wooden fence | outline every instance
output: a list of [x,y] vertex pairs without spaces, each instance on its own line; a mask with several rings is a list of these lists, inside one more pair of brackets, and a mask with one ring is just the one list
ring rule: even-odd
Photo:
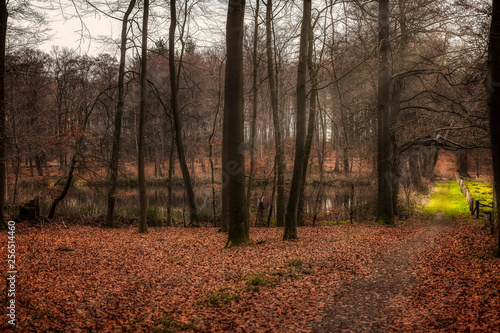
[[[476,218],[479,218],[480,211],[480,207],[484,207],[493,208],[492,206],[484,204],[474,198],[465,184],[462,178],[458,175],[456,175],[456,180],[460,187],[461,191],[466,197],[469,207],[471,214],[472,215],[476,214]],[[485,212],[486,215],[489,215],[489,220],[490,224],[492,222],[492,218],[493,210],[490,212]]]

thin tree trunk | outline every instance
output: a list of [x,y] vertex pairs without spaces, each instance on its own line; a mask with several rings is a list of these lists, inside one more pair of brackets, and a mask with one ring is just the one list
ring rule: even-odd
[[276,218],[278,227],[284,227],[285,205],[285,192],[284,188],[285,184],[285,176],[286,168],[284,151],[281,126],[281,119],[279,107],[275,72],[274,57],[272,45],[272,0],[268,0],[266,8],[266,43],[268,75],[271,99],[271,103],[273,118],[275,145],[277,167],[275,169],[277,180],[277,204],[276,202],[277,211]]
[[189,171],[186,161],[182,133],[182,126],[179,114],[177,95],[178,90],[177,87],[177,80],[175,66],[175,32],[177,20],[176,19],[176,0],[170,0],[171,22],[169,32],[169,64],[172,106],[172,111],[174,122],[178,155],[180,165],[184,181],[189,207],[190,226],[199,226],[199,222],[193,188]]
[[[488,54],[487,91],[488,96],[489,120],[491,144],[495,195],[496,199],[500,198],[500,111],[500,48],[500,0],[493,0],[492,14],[492,18],[490,30]],[[498,227],[498,246],[496,256],[500,258],[500,221]],[[497,219],[500,219],[500,207],[497,203],[496,210]]]
[[[316,199],[314,204],[313,211],[313,227],[317,219],[317,211],[320,204],[321,199],[323,190],[324,176],[324,162],[326,154],[326,128],[325,121],[321,107],[319,109],[320,113],[320,117],[322,133],[321,152],[321,161],[319,165],[320,178],[318,191]],[[318,144],[319,146],[319,141]]]
[[275,169],[273,173],[274,173],[273,185],[270,202],[269,209],[268,217],[267,222],[267,227],[270,227],[271,225],[271,219],[274,206],[274,201],[277,183],[277,179],[276,166],[277,162],[275,157],[274,169]]
[[7,229],[7,225],[4,216],[3,208],[5,204],[6,188],[6,146],[7,142],[6,135],[6,112],[5,89],[5,68],[6,46],[7,23],[8,17],[7,4],[6,0],[1,0],[0,5],[0,229],[3,230]]
[[256,3],[254,22],[253,56],[252,61],[253,66],[252,79],[253,94],[252,99],[252,109],[251,135],[250,142],[250,167],[248,184],[247,189],[247,209],[250,214],[250,210],[252,189],[254,181],[255,165],[255,153],[256,131],[257,130],[256,125],[258,104],[258,56],[257,56],[259,21],[258,23],[260,4],[259,0]]
[[143,233],[147,232],[147,215],[148,203],[146,191],[145,176],[145,135],[144,131],[147,108],[146,93],[147,95],[147,60],[148,54],[147,50],[148,32],[149,4],[149,0],[144,0],[144,11],[142,33],[142,44],[141,67],[140,89],[141,89],[138,135],[138,167],[139,189],[140,213],[139,233]]
[[227,60],[226,60],[224,117],[227,121],[226,133],[227,164],[223,166],[223,170],[227,175],[229,180],[227,185],[229,210],[229,232],[226,247],[237,246],[249,242],[249,229],[247,205],[245,189],[245,157],[241,149],[244,142],[244,121],[243,60],[243,44],[245,0],[229,0],[226,33]]
[[77,163],[77,157],[79,153],[79,148],[80,144],[79,143],[75,153],[75,154],[72,159],[71,162],[65,184],[63,189],[60,195],[56,198],[54,200],[51,205],[49,212],[48,218],[51,219],[54,217],[56,208],[59,203],[63,200],[67,194],[72,182],[73,177],[75,168]]
[[[215,172],[213,156],[213,141],[215,136],[219,113],[222,102],[221,82],[222,72],[222,62],[219,67],[218,78],[218,83],[217,100],[216,111],[215,115],[211,134],[209,138],[209,156],[211,171],[212,200],[212,206],[213,222],[215,228],[216,226],[216,200],[215,177]],[[224,196],[226,191],[223,188],[222,193],[223,197],[222,210],[226,210],[226,213],[222,213],[221,226],[219,231],[223,232],[227,232],[229,228],[229,223],[224,224],[224,218],[229,216],[227,208],[227,201],[224,201]],[[225,156],[224,147],[223,149],[222,155]],[[224,139],[223,141],[223,147],[224,145]],[[224,161],[224,156],[222,160]],[[221,180],[224,182],[224,179]],[[227,217],[226,222],[228,221]]]
[[171,226],[172,224],[172,211],[173,189],[173,179],[175,160],[175,137],[173,134],[173,130],[172,132],[171,143],[169,155],[168,181],[167,184],[168,191],[167,206],[167,226]]
[[290,193],[285,220],[284,240],[297,238],[297,213],[305,159],[306,119],[306,103],[307,59],[309,31],[311,23],[311,0],[303,0],[303,17],[301,27],[299,54],[299,60],[297,74],[297,115],[295,127],[296,140],[294,168]]
[[37,155],[36,153],[35,158],[35,163],[37,171],[37,173],[39,177],[43,177],[43,172],[41,159],[38,153]]
[[386,224],[394,224],[394,214],[392,202],[391,157],[390,122],[390,83],[391,79],[390,77],[388,56],[389,50],[389,0],[379,0],[379,15],[378,19],[379,25],[379,41],[380,45],[379,60],[378,91],[378,151],[377,162],[378,184],[378,208],[377,221]]

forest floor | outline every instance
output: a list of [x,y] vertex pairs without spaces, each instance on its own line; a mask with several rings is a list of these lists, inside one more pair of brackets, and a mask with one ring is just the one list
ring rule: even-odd
[[[173,332],[311,332],[464,331],[500,332],[500,260],[493,257],[496,241],[484,225],[473,220],[433,220],[422,215],[399,222],[396,227],[359,223],[354,224],[299,228],[299,240],[281,241],[282,230],[278,228],[251,228],[252,244],[228,249],[223,248],[227,236],[211,228],[150,228],[148,234],[139,234],[135,228],[106,229],[73,225],[55,224],[32,228],[24,223],[16,225],[16,255],[18,271],[16,278],[16,327],[18,331],[111,332],[120,331]],[[0,331],[9,331],[4,302],[1,310]],[[7,258],[4,234],[0,256]],[[5,287],[0,294],[7,301]]]

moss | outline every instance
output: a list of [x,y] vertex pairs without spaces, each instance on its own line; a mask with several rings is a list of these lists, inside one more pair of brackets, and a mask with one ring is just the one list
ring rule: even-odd
[[[465,184],[475,199],[480,201],[483,205],[493,206],[493,187],[491,183],[477,182],[466,182]],[[488,207],[482,207],[480,211],[483,212],[491,212],[492,208]]]
[[430,201],[426,207],[424,207],[424,212],[435,215],[439,210],[444,215],[451,217],[456,217],[460,215],[469,213],[469,208],[465,197],[456,181],[450,181],[447,183],[436,183],[434,189],[430,196]]
[[244,237],[239,240],[236,241],[230,240],[229,239],[224,247],[225,248],[229,248],[235,246],[239,246],[247,244],[250,242],[248,238],[246,237]]
[[391,225],[389,226],[395,225],[395,222],[394,217],[389,216],[385,214],[381,214],[383,215],[378,215],[376,219],[376,223],[384,224],[385,225]]

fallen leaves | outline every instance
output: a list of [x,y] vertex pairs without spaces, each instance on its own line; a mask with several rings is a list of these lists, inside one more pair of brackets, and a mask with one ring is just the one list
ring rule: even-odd
[[[326,296],[339,281],[363,269],[363,264],[376,249],[411,233],[412,228],[389,229],[376,226],[358,225],[354,226],[336,226],[300,229],[300,241],[281,242],[281,229],[252,228],[253,245],[222,249],[227,236],[211,228],[190,229],[180,228],[152,228],[148,234],[140,235],[132,228],[110,230],[84,226],[56,227],[52,226],[41,230],[22,226],[17,238],[20,260],[34,238],[37,252],[18,275],[17,328],[24,331],[59,330],[106,332],[120,330],[149,331],[163,325],[178,330],[211,332],[230,331],[306,331],[307,324],[317,316]],[[6,329],[6,323],[1,321],[0,330]]]
[[426,251],[422,255],[418,264],[415,268],[419,281],[418,285],[413,291],[406,305],[402,307],[395,329],[403,331],[437,331],[476,332],[500,332],[500,260],[493,257],[495,239],[482,225],[461,221],[457,228],[440,236],[438,240]]
[[[17,329],[21,331],[61,331],[110,332],[121,331],[262,332],[311,332],[313,323],[321,320],[322,310],[334,297],[342,283],[361,275],[370,275],[369,266],[378,251],[404,239],[413,237],[418,229],[409,225],[390,228],[380,226],[358,224],[318,227],[300,227],[300,240],[283,242],[279,228],[251,228],[252,245],[223,249],[227,235],[210,228],[151,228],[148,234],[142,235],[132,228],[110,230],[83,226],[56,227],[52,226],[39,230],[20,225],[17,241],[19,260],[28,255],[28,247],[34,241],[35,252],[17,278]],[[482,229],[463,226],[445,235],[422,257],[414,274],[421,282],[410,299],[400,300],[411,307],[401,313],[401,319],[394,329],[406,331],[422,328],[430,330],[446,327],[467,327],[480,331],[497,327],[499,315],[492,310],[500,306],[498,288],[499,279],[498,260],[489,257],[491,238]],[[0,331],[8,329],[5,321],[0,321]],[[6,248],[2,243],[1,256],[5,256]]]

